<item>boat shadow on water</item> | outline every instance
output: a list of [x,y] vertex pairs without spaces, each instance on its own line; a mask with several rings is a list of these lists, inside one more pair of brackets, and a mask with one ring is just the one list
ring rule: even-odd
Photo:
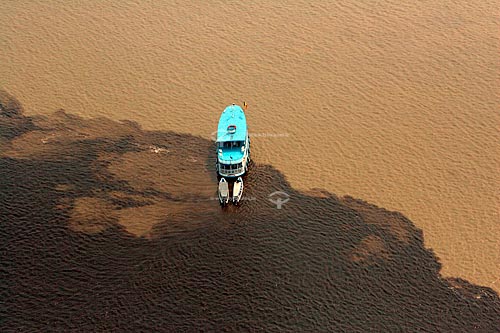
[[133,122],[115,122],[108,119],[84,119],[60,111],[48,116],[26,117],[18,102],[6,93],[0,92],[0,214],[2,218],[0,278],[3,282],[0,330],[4,332],[23,331],[244,331],[283,331],[312,332],[353,331],[400,331],[497,332],[500,307],[498,295],[491,289],[474,285],[462,279],[440,277],[440,264],[433,251],[424,247],[422,231],[404,216],[351,197],[339,197],[327,192],[303,193],[292,188],[283,175],[271,166],[254,164],[245,180],[245,190],[241,207],[221,210],[218,202],[212,141],[184,134],[145,131]]

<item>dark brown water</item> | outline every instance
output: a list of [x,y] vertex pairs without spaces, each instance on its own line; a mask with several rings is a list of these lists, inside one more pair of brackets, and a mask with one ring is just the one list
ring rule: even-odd
[[[294,188],[304,190],[321,188],[339,195],[350,195],[407,215],[425,234],[425,245],[433,249],[442,260],[444,276],[459,277],[500,291],[500,191],[500,151],[499,72],[500,27],[498,0],[381,1],[325,0],[263,1],[136,0],[30,1],[2,0],[0,4],[0,88],[5,88],[22,102],[28,115],[50,114],[60,108],[85,118],[106,117],[113,120],[134,120],[147,130],[173,131],[210,138],[221,111],[228,103],[249,101],[249,121],[254,137],[255,162],[272,165],[283,173]],[[142,158],[134,154],[129,161],[130,166]],[[90,203],[83,199],[79,207]]]
[[[500,300],[495,291],[455,278],[441,278],[438,258],[424,246],[422,231],[400,213],[391,212],[351,197],[340,198],[326,191],[300,192],[293,188],[279,171],[270,166],[255,163],[246,179],[245,198],[240,208],[221,209],[216,200],[212,142],[199,137],[164,131],[145,131],[133,122],[116,122],[103,118],[86,120],[61,111],[47,116],[25,117],[17,100],[2,92],[0,108],[0,267],[1,289],[0,328],[2,332],[142,332],[162,331],[171,332],[226,331],[365,332],[371,330],[381,332],[419,331],[441,332],[499,332]],[[268,195],[277,189],[291,196],[280,210],[269,199]]]

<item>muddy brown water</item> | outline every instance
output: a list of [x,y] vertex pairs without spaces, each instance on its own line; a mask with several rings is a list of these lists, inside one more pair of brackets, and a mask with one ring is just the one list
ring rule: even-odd
[[[24,116],[19,102],[1,91],[0,130],[0,270],[1,288],[0,327],[2,332],[197,332],[201,331],[224,332],[367,332],[433,331],[448,332],[499,332],[500,300],[495,290],[475,285],[461,278],[442,277],[440,260],[425,246],[423,232],[401,213],[390,211],[352,197],[339,197],[326,190],[300,191],[293,187],[282,173],[270,165],[255,162],[246,178],[244,199],[239,207],[220,208],[217,200],[213,142],[204,138],[167,131],[145,131],[135,122],[117,122],[104,118],[86,119],[61,111],[45,116]],[[280,209],[268,197],[275,191],[287,192],[289,199]]]
[[245,100],[250,104],[248,119],[254,136],[255,160],[278,168],[295,188],[305,190],[318,188],[342,195],[350,195],[405,214],[425,233],[425,244],[437,253],[443,264],[442,273],[447,276],[458,276],[500,291],[500,254],[499,193],[500,137],[498,35],[498,3],[492,0],[453,1],[349,1],[257,1],[249,3],[212,1],[202,4],[197,1],[106,1],[77,2],[57,1],[2,1],[0,31],[0,85],[18,97],[30,115],[51,113],[60,108],[81,116],[134,120],[149,130],[173,131],[210,138],[224,105]]
[[[173,234],[202,226],[207,216],[223,225],[227,222],[213,206],[212,172],[199,161],[209,151],[204,140],[182,152],[161,146],[167,132],[171,137],[168,142],[190,142],[194,136],[209,140],[222,109],[229,103],[246,100],[256,166],[272,165],[274,172],[258,174],[265,189],[277,172],[293,190],[312,198],[351,196],[406,216],[423,234],[424,246],[438,257],[441,275],[500,290],[500,234],[499,183],[500,148],[498,4],[493,0],[410,2],[393,1],[308,1],[240,3],[216,0],[203,4],[193,1],[95,1],[78,2],[56,1],[0,1],[0,87],[15,95],[25,107],[24,115],[36,117],[32,122],[25,117],[3,117],[0,150],[2,156],[18,161],[35,160],[50,161],[65,173],[84,172],[59,163],[72,157],[91,162],[99,177],[49,184],[66,196],[55,205],[68,213],[64,223],[72,232],[96,235],[117,225],[130,235],[152,239],[156,232]],[[388,255],[378,238],[368,237],[359,243],[378,251],[382,258]],[[127,192],[119,186],[109,191],[107,182],[115,177],[135,190]],[[5,194],[0,204],[9,209],[10,195]],[[89,193],[78,191],[91,183],[97,187]],[[245,209],[262,206],[255,199]],[[169,164],[172,155],[179,159],[177,165]],[[172,179],[178,168],[185,173]],[[62,107],[67,113],[51,114]],[[191,208],[197,197],[196,206],[207,213]],[[169,222],[167,230],[163,223],[166,215]],[[377,215],[364,218],[376,222]],[[2,171],[9,178],[13,171]]]

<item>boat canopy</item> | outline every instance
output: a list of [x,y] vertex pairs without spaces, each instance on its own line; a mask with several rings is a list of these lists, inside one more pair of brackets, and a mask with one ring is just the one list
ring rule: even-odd
[[247,127],[246,118],[243,109],[239,106],[234,104],[225,108],[225,109],[221,115],[218,126],[217,135],[217,142],[224,142],[245,141],[247,134]]

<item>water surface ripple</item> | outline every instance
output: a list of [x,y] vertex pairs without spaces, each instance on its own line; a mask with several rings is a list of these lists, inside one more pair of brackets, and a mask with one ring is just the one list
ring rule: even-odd
[[[279,171],[268,165],[255,164],[246,178],[245,200],[239,208],[221,209],[214,198],[216,186],[214,174],[213,143],[200,137],[164,131],[145,131],[132,121],[116,122],[106,119],[84,119],[61,111],[45,116],[25,117],[17,101],[3,92],[0,113],[0,277],[2,281],[0,316],[1,332],[196,332],[200,331],[277,332],[364,332],[368,331],[499,332],[500,299],[493,290],[472,284],[462,279],[440,277],[441,266],[432,251],[424,247],[422,231],[404,216],[351,197],[339,197],[327,191],[302,192],[293,188]],[[288,193],[291,199],[278,210],[267,196],[276,189]]]

